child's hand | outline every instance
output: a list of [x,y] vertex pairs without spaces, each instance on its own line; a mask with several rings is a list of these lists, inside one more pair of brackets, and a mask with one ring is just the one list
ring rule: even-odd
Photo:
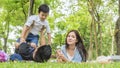
[[20,38],[20,44],[24,42],[26,42],[24,38]]

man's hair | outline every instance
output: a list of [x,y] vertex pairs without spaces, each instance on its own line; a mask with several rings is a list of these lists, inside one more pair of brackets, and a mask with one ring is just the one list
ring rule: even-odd
[[40,47],[39,47],[35,54],[34,61],[37,62],[46,62],[50,59],[52,51],[51,46],[49,45],[44,45]]
[[32,60],[32,52],[30,50],[31,47],[30,44],[26,43],[21,43],[18,49],[18,54],[20,54],[24,60]]
[[42,12],[41,11],[45,13],[48,13],[49,12],[49,8],[48,5],[44,4],[40,5],[38,9],[38,13]]

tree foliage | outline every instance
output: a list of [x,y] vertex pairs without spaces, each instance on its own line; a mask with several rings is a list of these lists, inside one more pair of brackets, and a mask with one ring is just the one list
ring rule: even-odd
[[[102,49],[99,51],[101,54],[102,55],[106,55],[115,54],[116,52],[115,47],[115,45],[113,49],[112,46],[116,44],[114,44],[114,40],[113,38],[114,34],[115,22],[118,15],[118,1],[114,0],[74,0],[76,1],[70,0],[65,0],[67,1],[61,0],[35,0],[34,3],[33,10],[33,14],[38,14],[38,9],[39,5],[44,3],[48,4],[51,10],[50,11],[49,17],[47,18],[49,22],[51,30],[52,36],[52,46],[56,51],[56,47],[59,46],[64,45],[67,32],[70,30],[75,29],[79,31],[84,42],[85,46],[87,50],[90,48],[90,33],[92,32],[93,36],[91,37],[94,37],[94,32],[95,31],[91,31],[91,23],[93,18],[92,19],[90,12],[89,14],[89,9],[92,8],[96,11],[92,14],[95,16],[96,15],[95,13],[97,12],[98,15],[99,13],[99,22],[96,20],[96,38],[98,41],[98,49]],[[18,38],[21,32],[21,30],[23,26],[26,21],[28,15],[28,11],[29,5],[30,4],[29,0],[1,0],[0,9],[0,47],[3,47],[5,39],[9,45],[9,46],[6,47],[10,47],[10,46],[14,47],[12,42],[15,42],[16,38]],[[93,57],[91,58],[95,57],[96,51],[95,52],[96,47],[95,42],[97,40],[93,39],[92,38],[93,54],[92,52]],[[89,1],[93,1],[94,4],[93,7],[89,6],[88,3]],[[16,35],[14,39],[10,37],[11,33],[15,32],[13,33],[16,33],[12,36]],[[100,35],[99,26],[100,25],[101,33]],[[100,43],[100,38],[102,39],[102,43]],[[92,28],[93,30],[95,29],[93,28]],[[101,23],[99,24],[97,23]],[[93,27],[93,24],[92,25]],[[101,44],[103,45],[100,45]]]

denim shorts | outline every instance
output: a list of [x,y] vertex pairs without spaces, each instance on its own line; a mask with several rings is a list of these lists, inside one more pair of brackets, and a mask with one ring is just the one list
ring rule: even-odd
[[[31,43],[36,43],[34,44],[38,45],[39,35],[34,35],[31,33],[29,33],[26,39],[26,42]],[[18,42],[20,42],[20,38],[18,38],[16,42],[20,43]]]

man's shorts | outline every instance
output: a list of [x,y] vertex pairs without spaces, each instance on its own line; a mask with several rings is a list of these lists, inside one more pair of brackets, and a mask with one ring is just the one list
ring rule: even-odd
[[[29,33],[26,39],[26,42],[29,43],[36,43],[34,44],[38,45],[39,35],[34,35],[31,33]],[[18,42],[20,42],[20,38],[18,38],[16,42],[20,43]]]
[[15,61],[13,60],[22,61],[23,60],[20,54],[15,54],[17,53],[10,55],[10,60]]

